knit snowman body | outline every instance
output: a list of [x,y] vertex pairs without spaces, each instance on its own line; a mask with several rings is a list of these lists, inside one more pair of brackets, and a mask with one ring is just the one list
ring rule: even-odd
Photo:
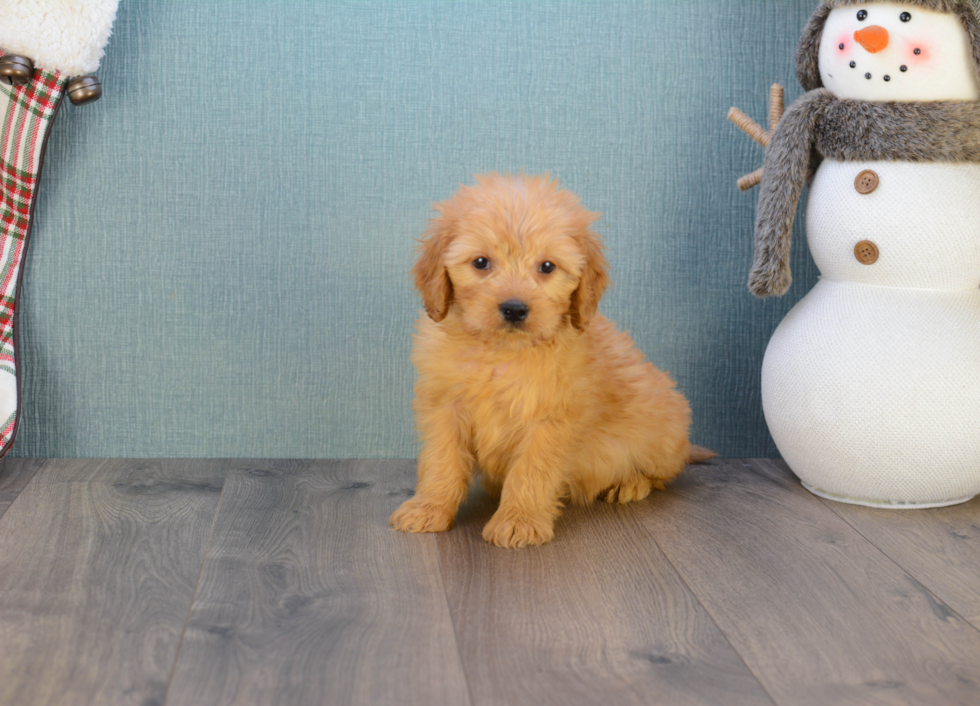
[[[844,0],[826,12],[817,54],[822,88],[807,94],[807,105],[793,117],[797,125],[815,125],[817,151],[824,157],[811,182],[806,210],[807,241],[822,278],[790,312],[771,338],[762,369],[762,397],[767,423],[783,458],[812,492],[838,500],[885,507],[931,507],[963,502],[980,493],[980,156],[956,143],[957,130],[931,137],[928,126],[963,126],[964,134],[980,127],[980,86],[971,39],[958,15],[934,10],[915,3],[855,3]],[[771,214],[761,199],[759,229]],[[767,155],[766,171],[781,164]],[[768,201],[777,188],[770,183]]]
[[[936,290],[980,290],[980,164],[960,164],[823,160],[810,186],[805,213],[807,244],[823,279],[881,286]],[[854,254],[854,246],[861,241],[872,241],[880,251],[875,263],[864,264]],[[870,172],[875,175],[879,183],[873,192],[863,195],[854,187],[858,176]]]

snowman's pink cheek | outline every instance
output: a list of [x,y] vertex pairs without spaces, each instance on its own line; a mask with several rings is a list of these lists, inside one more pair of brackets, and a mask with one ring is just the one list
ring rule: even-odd
[[841,56],[849,55],[853,41],[853,36],[846,33],[842,33],[837,38],[835,46],[835,54]]
[[904,53],[904,60],[909,63],[915,65],[929,64],[931,56],[930,47],[923,43],[910,43]]

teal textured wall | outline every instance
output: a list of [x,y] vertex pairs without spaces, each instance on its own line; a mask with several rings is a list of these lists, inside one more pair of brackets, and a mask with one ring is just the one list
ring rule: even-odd
[[756,195],[737,192],[735,178],[759,166],[762,151],[724,119],[732,104],[760,119],[767,114],[768,85],[780,80],[796,98],[792,52],[816,0],[445,1],[123,0],[100,74],[106,97],[89,107],[64,106],[51,135],[20,306],[23,417],[14,455],[67,456],[408,457],[415,454],[409,351],[418,302],[407,273],[431,205],[483,170],[549,172],[603,215],[598,227],[607,244],[615,284],[601,310],[630,332],[651,361],[672,373],[695,409],[694,439],[727,455],[775,456],[762,414],[758,378],[765,344],[783,315],[816,280],[799,228],[793,254],[796,282],[786,298],[761,302],[746,292]]

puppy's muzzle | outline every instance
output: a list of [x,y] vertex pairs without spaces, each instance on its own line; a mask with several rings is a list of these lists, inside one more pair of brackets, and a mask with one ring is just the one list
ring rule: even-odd
[[500,305],[499,310],[502,316],[506,322],[514,326],[518,325],[528,318],[529,308],[527,304],[519,300],[513,299],[507,301]]

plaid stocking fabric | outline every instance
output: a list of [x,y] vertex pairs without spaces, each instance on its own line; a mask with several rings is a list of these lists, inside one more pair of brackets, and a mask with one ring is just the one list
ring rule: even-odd
[[57,73],[36,70],[33,79],[22,87],[8,86],[0,82],[0,214],[0,457],[8,451],[13,441],[19,416],[19,381],[16,368],[17,347],[16,324],[16,309],[23,261],[32,227],[37,185],[40,176],[46,140],[65,88],[66,79]]

